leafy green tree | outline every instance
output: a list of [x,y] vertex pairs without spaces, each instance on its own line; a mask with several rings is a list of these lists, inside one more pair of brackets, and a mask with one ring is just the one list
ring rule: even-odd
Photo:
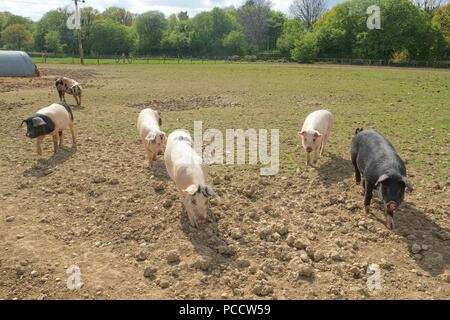
[[102,14],[105,18],[110,19],[121,24],[126,26],[130,26],[133,24],[135,17],[136,16],[126,9],[115,6],[106,9]]
[[277,48],[281,53],[284,57],[290,57],[292,49],[295,47],[295,42],[303,37],[305,33],[305,27],[300,19],[292,19],[285,22],[282,34],[277,41]]
[[4,28],[3,26],[8,16],[12,14],[9,12],[0,12],[0,33]]
[[28,31],[33,32],[34,26],[34,24],[32,20],[17,15],[11,14],[6,14],[2,20],[3,20],[2,25],[2,29],[4,29],[11,25],[15,25],[17,24],[25,26],[25,27]]
[[177,17],[179,21],[185,21],[189,20],[189,16],[187,12],[188,11],[182,11],[178,13]]
[[270,50],[276,48],[277,44],[277,40],[279,39],[283,32],[284,28],[284,24],[286,23],[287,19],[285,15],[283,13],[274,11],[270,11],[269,17],[267,23],[267,48],[265,49]]
[[123,53],[128,54],[135,50],[137,37],[133,28],[125,26],[117,22],[108,19],[104,20],[95,21],[92,33],[92,52],[99,55],[119,55]]
[[433,17],[432,22],[433,26],[442,32],[443,36],[445,37],[447,42],[450,43],[450,3],[449,3],[445,6],[441,7],[437,9]]
[[189,33],[183,32],[179,30],[175,30],[164,36],[162,42],[162,46],[166,52],[180,56],[187,54],[190,48],[191,40]]
[[317,56],[319,52],[319,46],[318,48],[317,38],[316,34],[312,33],[306,33],[303,37],[295,42],[295,46],[292,52],[292,59],[299,62],[310,62],[314,60]]
[[[431,57],[433,49],[437,43],[437,34],[433,29],[428,15],[409,0],[350,0],[336,6],[323,15],[314,26],[315,33],[317,33],[318,44],[320,49],[319,56],[325,56],[334,55],[375,59],[390,59],[393,54],[397,52],[407,51],[412,60],[425,60]],[[381,30],[369,30],[366,23],[368,16],[366,12],[370,5],[378,5],[381,10]]]
[[192,36],[192,51],[200,55],[206,55],[210,54],[217,55],[221,54],[223,50],[222,43],[224,37],[235,27],[233,18],[231,14],[223,9],[215,8],[212,11],[199,13],[191,20]]
[[2,31],[1,36],[4,46],[9,49],[20,50],[27,49],[31,47],[33,41],[32,34],[23,24],[13,24],[8,26]]
[[73,31],[67,28],[66,23],[68,19],[72,13],[65,9],[59,9],[55,10],[52,10],[46,13],[39,21],[36,25],[36,29],[34,35],[35,49],[39,51],[45,51],[45,36],[48,32],[53,31],[59,32],[61,38],[61,42],[62,48],[65,53],[71,54],[75,52],[78,52],[78,48],[75,35]]
[[441,57],[439,57],[439,54],[435,55],[439,58],[450,59],[450,3],[445,6],[443,6],[436,10],[432,20],[433,27],[435,28],[436,32],[440,33],[443,36],[436,47],[443,47],[443,50],[441,52]]
[[85,54],[90,54],[92,49],[92,34],[94,26],[95,21],[103,18],[99,11],[91,7],[85,7],[80,10],[82,24],[81,28],[83,48]]
[[3,29],[3,25],[8,15],[12,14],[8,12],[0,12],[0,48],[4,47],[3,46],[3,43],[1,37],[1,33],[4,28]]
[[228,55],[245,55],[247,52],[247,42],[244,34],[240,31],[231,31],[229,34],[224,37],[223,42],[223,46],[225,50]]
[[138,35],[139,41],[139,53],[144,54],[159,52],[161,48],[161,42],[163,35],[167,28],[168,24],[163,13],[158,11],[150,11],[137,16],[135,26]]
[[60,35],[58,31],[51,31],[46,34],[44,38],[45,40],[45,47],[48,52],[52,52],[56,53],[62,51],[62,47],[60,37]]

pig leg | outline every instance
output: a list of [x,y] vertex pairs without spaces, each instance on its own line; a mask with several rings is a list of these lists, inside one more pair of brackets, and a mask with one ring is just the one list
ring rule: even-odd
[[189,209],[188,202],[188,197],[183,194],[180,193],[182,198],[183,204],[185,206],[183,206],[188,216],[189,221],[192,227],[193,225],[193,227],[197,226],[193,212]]
[[314,151],[313,160],[313,164],[316,164],[318,162],[319,156],[319,150],[317,149],[315,150]]
[[78,106],[80,106],[80,101],[79,103],[78,96],[76,95],[74,95],[74,97]]
[[147,150],[147,155],[149,163],[149,167],[153,166],[152,165],[153,160],[155,160],[155,156],[148,148]]
[[71,133],[72,137],[73,145],[76,145],[76,138],[74,129],[73,122],[69,125],[69,126]]
[[306,153],[307,160],[306,161],[306,165],[309,166],[311,162],[311,153],[306,152],[308,153]]
[[322,137],[320,152],[320,156],[323,156],[325,148],[325,146],[327,141],[327,137],[326,135]]
[[363,178],[361,182],[362,193],[364,196],[365,192],[365,179]]
[[63,131],[60,131],[59,134],[59,147],[62,147],[63,145]]
[[37,138],[37,153],[40,157],[42,154],[42,149],[41,145],[44,138],[44,136],[41,136]]
[[60,101],[63,101],[64,97],[63,92],[59,90],[58,91]]
[[370,205],[372,197],[373,188],[365,179],[365,196],[364,203],[366,215],[370,213]]
[[54,153],[56,153],[58,149],[58,132],[55,132],[52,136],[53,143],[54,149]]
[[355,178],[356,184],[359,184],[361,181],[361,175],[359,170],[357,166],[356,160],[356,156],[351,155],[353,156],[351,158],[355,171]]
[[394,219],[393,215],[386,210],[385,212],[386,222],[387,228],[391,230],[395,229]]

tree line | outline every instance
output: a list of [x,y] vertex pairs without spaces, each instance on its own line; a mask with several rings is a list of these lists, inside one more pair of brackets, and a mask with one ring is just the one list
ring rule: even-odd
[[[283,58],[306,63],[317,58],[343,58],[392,60],[404,62],[413,60],[432,61],[450,59],[450,2],[443,0],[349,0],[326,11],[326,0],[293,0],[289,15],[272,10],[272,2],[265,0],[248,0],[241,7],[217,8],[189,17],[188,12],[181,12],[167,17],[160,11],[150,11],[140,14],[135,14],[119,7],[111,7],[102,12],[90,7],[81,8],[82,31],[82,42],[85,54],[93,56],[124,55],[154,56],[158,55],[203,57],[224,56]],[[74,31],[67,28],[66,22],[72,13],[68,8],[59,8],[48,12],[38,22],[7,12],[0,12],[0,48],[55,53],[75,54],[78,50]],[[367,24],[367,8],[376,4],[381,10],[381,29],[368,29]]]

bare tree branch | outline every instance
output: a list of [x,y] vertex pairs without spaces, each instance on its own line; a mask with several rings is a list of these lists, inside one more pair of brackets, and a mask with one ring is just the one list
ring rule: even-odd
[[440,7],[449,3],[449,0],[412,0],[417,6],[421,8],[426,12],[432,15],[433,15],[437,8],[438,9]]
[[290,11],[293,16],[302,20],[307,30],[311,31],[314,24],[321,15],[325,12],[326,8],[326,0],[294,0],[290,7]]

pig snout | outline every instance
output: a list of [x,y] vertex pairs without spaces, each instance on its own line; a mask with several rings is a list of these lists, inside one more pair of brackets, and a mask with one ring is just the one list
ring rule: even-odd
[[311,153],[313,151],[312,147],[307,147],[306,150],[306,152]]
[[206,223],[206,219],[204,218],[198,218],[197,221],[198,224],[201,225],[205,224]]
[[390,212],[395,212],[393,211],[397,210],[398,205],[397,204],[397,203],[392,201],[388,203],[387,206],[387,210]]

